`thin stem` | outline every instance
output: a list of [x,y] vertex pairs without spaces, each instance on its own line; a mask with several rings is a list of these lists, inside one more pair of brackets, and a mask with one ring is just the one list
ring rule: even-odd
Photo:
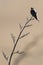
[[23,38],[29,34],[31,32],[27,33],[21,36],[20,39]]
[[14,53],[14,51],[19,40],[22,33],[26,26],[32,19],[32,16],[25,24],[21,31],[20,32],[17,39],[15,43],[12,51],[9,59],[8,65],[12,64],[11,63],[11,60]]

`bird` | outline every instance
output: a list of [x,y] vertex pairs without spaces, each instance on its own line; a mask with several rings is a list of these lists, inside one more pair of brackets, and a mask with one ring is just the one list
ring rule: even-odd
[[33,17],[38,21],[39,21],[37,17],[37,12],[34,10],[35,9],[31,7],[31,8],[30,12]]

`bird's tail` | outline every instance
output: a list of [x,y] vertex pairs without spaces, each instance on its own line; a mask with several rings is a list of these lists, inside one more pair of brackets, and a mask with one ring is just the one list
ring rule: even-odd
[[40,20],[36,17],[35,17],[38,22]]

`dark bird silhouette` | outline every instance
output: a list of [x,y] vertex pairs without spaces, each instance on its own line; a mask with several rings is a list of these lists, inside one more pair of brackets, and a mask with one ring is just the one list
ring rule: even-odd
[[31,14],[35,19],[39,21],[37,17],[37,13],[32,7],[30,11]]

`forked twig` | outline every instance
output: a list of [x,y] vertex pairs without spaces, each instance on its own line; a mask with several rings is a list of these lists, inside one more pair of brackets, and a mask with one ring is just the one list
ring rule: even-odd
[[[20,38],[21,37],[22,38],[25,36],[27,35],[22,36],[22,37],[21,36],[21,35],[23,31],[26,27],[28,23],[32,20],[33,20],[32,17],[28,20],[27,21],[20,32],[17,39],[15,43],[12,51],[9,59],[8,65],[12,64],[11,63],[11,60],[13,55],[18,42]],[[20,27],[21,29],[21,24]],[[18,51],[17,53],[19,53]],[[29,27],[29,26],[28,25],[28,27]]]

